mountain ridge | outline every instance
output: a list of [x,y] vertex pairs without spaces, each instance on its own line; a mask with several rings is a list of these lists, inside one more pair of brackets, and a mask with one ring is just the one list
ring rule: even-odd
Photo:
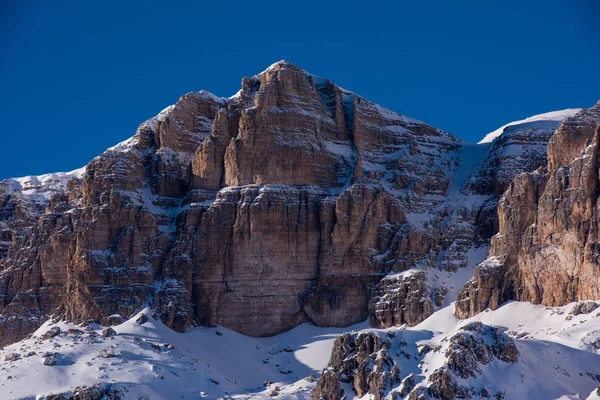
[[[595,122],[600,121],[594,107],[577,112],[560,124],[507,129],[490,144],[474,145],[424,123],[399,115],[284,61],[276,63],[260,74],[242,79],[242,91],[227,99],[203,91],[186,93],[179,101],[141,124],[134,135],[94,158],[86,167],[70,174],[48,174],[39,183],[36,177],[0,181],[0,345],[21,341],[51,319],[107,326],[136,316],[143,307],[147,317],[177,332],[217,325],[255,338],[279,335],[307,322],[320,327],[346,327],[369,320],[373,328],[394,330],[400,326],[418,326],[432,316],[446,315],[455,299],[458,316],[474,318],[488,306],[501,305],[485,299],[473,306],[474,294],[496,289],[496,281],[484,283],[481,291],[468,278],[483,276],[491,240],[493,256],[506,247],[495,234],[513,223],[513,214],[505,216],[506,205],[519,182],[579,156]],[[426,387],[432,397],[450,398],[472,392],[469,386],[460,385],[451,360],[436,363],[437,375],[424,375],[411,396],[422,394]],[[365,369],[353,378],[356,392],[386,397],[384,387],[397,384],[390,362],[385,382],[376,380],[377,370]],[[496,328],[475,326],[446,340],[457,342],[451,351],[459,351],[461,336],[480,344],[489,332],[502,343],[510,341]],[[336,363],[331,365],[337,378],[329,372],[317,386],[322,390],[346,379]],[[484,364],[501,354],[482,346]],[[380,348],[363,356],[375,358]],[[362,338],[346,338],[358,346]]]

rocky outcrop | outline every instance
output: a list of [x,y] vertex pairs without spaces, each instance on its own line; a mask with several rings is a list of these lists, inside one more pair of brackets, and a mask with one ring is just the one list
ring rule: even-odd
[[[330,360],[328,366],[317,383],[317,387],[313,394],[313,399],[326,398],[334,398],[328,396],[339,393],[334,380],[352,384],[354,390],[358,397],[362,397],[368,393],[375,399],[383,399],[391,387],[400,383],[400,369],[389,353],[391,342],[372,332],[353,334],[344,334],[339,337],[334,344]],[[323,390],[327,387],[333,390]]]
[[325,370],[317,382],[317,384],[313,392],[312,400],[337,400],[341,399],[343,394],[343,390],[340,385],[337,375],[334,371],[330,370]]
[[575,316],[583,314],[589,314],[596,310],[600,308],[600,304],[596,302],[592,301],[587,301],[585,302],[581,302],[577,303],[569,313],[571,315]]
[[[402,330],[383,332],[368,331],[342,334],[334,344],[329,362],[313,392],[313,399],[326,399],[341,398],[343,385],[350,383],[357,397],[369,395],[376,399],[390,398],[429,399],[452,400],[456,398],[489,398],[503,395],[490,385],[496,377],[490,371],[506,363],[511,364],[519,362],[519,352],[513,340],[501,328],[485,325],[480,322],[473,322],[465,325],[437,341],[414,343],[415,338],[426,338],[425,332]],[[419,369],[428,379],[417,381],[414,373],[401,370],[401,366],[409,370]],[[349,399],[351,394],[344,393]]]
[[50,394],[40,397],[40,400],[118,400],[125,397],[124,391],[115,388],[109,384],[101,384],[100,383],[90,386],[82,386],[78,387],[72,391],[54,394]]
[[432,398],[447,400],[452,400],[456,398],[470,398],[474,397],[491,398],[492,394],[487,388],[474,385],[468,385],[469,379],[478,377],[481,373],[481,367],[489,364],[496,360],[506,363],[517,363],[519,353],[513,341],[508,335],[498,328],[485,325],[479,322],[474,322],[461,327],[458,333],[448,339],[448,345],[444,353],[445,360],[444,365],[435,370],[428,378],[427,394]]
[[[472,250],[485,246],[494,229],[481,216],[495,204],[496,186],[473,185],[468,177],[489,149],[468,145],[449,134],[383,108],[287,62],[278,62],[259,75],[243,78],[241,92],[230,98],[219,98],[207,92],[188,93],[158,115],[140,125],[135,135],[92,160],[82,172],[3,181],[0,185],[0,345],[16,341],[37,328],[48,317],[55,314],[74,321],[94,320],[109,325],[116,314],[129,317],[148,301],[159,319],[179,332],[194,324],[218,324],[252,336],[274,335],[308,320],[318,325],[346,326],[369,318],[381,325],[419,323],[431,313],[433,305],[425,300],[430,282],[380,282],[387,274],[416,268],[455,271],[475,263]],[[408,293],[415,284],[425,296]],[[509,171],[523,172],[517,163]]]
[[591,108],[583,110],[562,123],[550,141],[548,148],[548,164],[547,169],[521,175],[515,178],[499,203],[498,210],[500,232],[492,238],[491,258],[476,269],[474,278],[461,290],[456,303],[456,315],[463,318],[472,316],[488,308],[494,309],[504,302],[510,300],[528,301],[549,306],[560,306],[576,301],[600,298],[600,285],[598,281],[599,264],[597,254],[600,239],[598,235],[598,147],[600,143],[600,102]]
[[406,324],[413,326],[424,320],[434,312],[434,306],[430,297],[426,273],[422,271],[415,271],[411,270],[404,273],[388,275],[377,284],[370,302],[369,306],[371,313],[371,326],[378,328],[386,328]]

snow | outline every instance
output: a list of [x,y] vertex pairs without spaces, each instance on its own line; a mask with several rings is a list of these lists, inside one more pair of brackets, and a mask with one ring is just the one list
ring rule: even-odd
[[236,99],[237,98],[241,96],[242,90],[241,88],[240,90],[239,90],[233,95],[228,98],[230,100]]
[[369,103],[372,107],[374,109],[383,117],[388,120],[397,121],[417,125],[426,125],[424,122],[411,118],[399,114],[393,111],[371,102],[363,98],[362,99]]
[[433,215],[428,213],[405,213],[406,221],[412,225],[416,227],[420,227],[424,225],[426,224],[424,223],[430,223],[432,220]]
[[137,144],[137,136],[133,136],[107,149],[106,151],[111,152],[128,152],[134,149],[136,144]]
[[[303,379],[320,372],[327,364],[334,340],[346,330],[367,328],[367,323],[345,328],[320,328],[310,324],[304,324],[277,336],[268,338],[250,338],[224,328],[194,328],[183,334],[177,333],[151,318],[143,325],[136,324],[137,314],[123,324],[113,327],[118,334],[110,338],[92,337],[86,332],[80,335],[62,334],[52,339],[43,341],[39,338],[53,326],[59,326],[63,332],[70,328],[84,329],[62,321],[54,325],[48,321],[29,338],[0,350],[0,391],[8,398],[24,398],[70,390],[83,384],[91,385],[97,382],[118,383],[119,387],[128,389],[127,399],[143,394],[153,399],[198,398],[202,391],[204,398],[217,399],[229,393],[236,398],[247,398],[247,392],[254,398],[269,398],[268,394],[277,385],[292,391],[303,391],[303,398],[308,398],[308,391],[314,384]],[[46,351],[58,353],[56,366],[44,366],[41,354]],[[36,355],[12,362],[4,361],[5,355],[15,352],[24,355],[35,350]],[[101,334],[101,326],[94,325],[96,334]],[[269,387],[263,386],[264,381],[275,382]],[[114,357],[102,358],[104,353],[111,353]],[[143,313],[151,316],[151,310],[145,309]],[[173,350],[162,345],[173,344]],[[161,346],[160,352],[152,344]]]
[[151,129],[155,130],[156,128],[156,124],[165,120],[172,111],[174,109],[175,105],[170,105],[162,110],[161,112],[154,117],[149,119],[142,124],[143,125],[147,125],[152,128]]
[[217,96],[208,91],[204,90],[200,90],[200,91],[196,93],[197,97],[201,99],[208,99],[220,104],[225,107],[231,98],[225,98]]
[[504,125],[494,131],[487,134],[478,144],[491,143],[495,139],[501,135],[507,127],[524,124],[528,123],[527,124],[540,121],[554,121],[557,125],[565,119],[572,116],[581,111],[580,107],[575,109],[568,109],[557,111],[550,112],[532,116],[518,121],[514,121]]
[[[591,375],[600,373],[600,351],[593,349],[586,345],[583,339],[591,332],[599,332],[600,318],[595,317],[595,313],[568,318],[568,313],[575,303],[562,307],[551,308],[528,303],[510,302],[494,311],[487,311],[467,320],[461,320],[453,315],[453,304],[439,311],[411,330],[428,331],[433,333],[432,339],[427,342],[433,345],[444,345],[444,339],[469,322],[478,321],[488,325],[503,327],[508,334],[514,338],[520,354],[519,361],[513,364],[495,363],[483,367],[481,376],[476,379],[464,381],[470,385],[483,386],[496,390],[505,390],[509,399],[527,399],[534,398],[547,399],[570,398],[561,396],[587,396],[599,384]],[[424,360],[428,368],[427,376],[442,364],[444,354],[433,354]]]
[[20,192],[24,198],[34,203],[42,204],[46,204],[55,193],[65,191],[68,181],[75,179],[81,179],[85,173],[86,167],[84,167],[68,172],[60,172],[47,174],[36,176],[29,176],[17,178],[11,178],[1,181],[0,185],[6,189],[8,193]]
[[405,271],[399,272],[395,272],[387,274],[383,279],[401,279],[403,280],[413,275],[419,271],[418,269],[410,269]]
[[353,157],[354,152],[349,142],[342,142],[344,141],[336,142],[332,141],[324,140],[325,148],[330,152],[337,155],[342,156],[349,158]]
[[[290,66],[294,65],[285,60],[280,60],[272,64],[266,69],[259,74],[257,75],[260,75],[266,72],[272,71],[273,70],[280,66],[283,67]],[[305,72],[307,71],[302,70]]]
[[[134,399],[144,395],[153,399],[200,398],[216,399],[228,395],[235,399],[269,399],[275,387],[279,387],[280,399],[309,399],[319,373],[327,365],[335,338],[343,332],[372,330],[366,322],[344,328],[322,328],[306,323],[284,333],[268,338],[251,338],[221,327],[210,328],[202,327],[193,328],[182,334],[173,331],[151,318],[143,325],[136,324],[137,314],[123,324],[113,327],[118,334],[110,338],[92,337],[86,332],[79,334],[61,334],[49,340],[40,340],[41,336],[53,326],[59,326],[64,333],[68,328],[84,329],[65,322],[47,322],[29,338],[0,350],[0,390],[6,398],[31,398],[52,392],[67,391],[84,384],[113,383],[117,389],[127,390],[125,399]],[[397,339],[408,343],[404,350],[415,356],[408,359],[396,353],[403,377],[414,372],[417,384],[426,385],[428,376],[445,362],[444,350],[449,338],[467,323],[477,321],[502,328],[514,339],[520,354],[518,362],[509,365],[498,360],[481,367],[481,375],[463,382],[468,385],[484,386],[494,391],[505,390],[509,399],[599,398],[593,393],[598,384],[589,374],[600,373],[600,351],[586,344],[586,337],[600,333],[600,319],[593,314],[568,316],[574,304],[553,308],[528,303],[510,302],[494,311],[487,311],[465,321],[453,316],[453,303],[440,310],[418,326],[373,330],[377,332],[395,332]],[[428,353],[419,364],[416,357],[417,348],[425,344],[442,347],[441,351]],[[57,352],[57,365],[44,367],[41,354],[46,351]],[[5,361],[6,355],[14,352],[20,353],[22,357],[16,361]],[[95,333],[100,335],[102,327],[94,324]],[[36,355],[24,357],[29,351],[35,351]],[[141,311],[151,316],[150,308]]]

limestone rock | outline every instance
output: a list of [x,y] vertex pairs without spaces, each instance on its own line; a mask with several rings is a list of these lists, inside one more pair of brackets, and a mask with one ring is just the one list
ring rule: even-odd
[[481,374],[481,366],[489,364],[495,360],[499,360],[508,363],[513,363],[518,360],[519,354],[514,342],[508,335],[498,328],[485,325],[480,322],[474,322],[461,327],[459,332],[448,339],[448,344],[444,354],[446,360],[443,366],[435,370],[428,379],[429,386],[427,390],[428,395],[433,398],[445,400],[452,400],[456,398],[489,397],[489,391],[485,388],[477,387],[473,385],[469,386],[469,379],[476,378]]
[[[141,124],[133,137],[105,151],[78,172],[6,180],[0,183],[0,344],[13,343],[35,330],[52,315],[79,323],[92,318],[104,326],[115,324],[115,315],[132,316],[148,301],[156,318],[181,333],[193,324],[219,325],[253,336],[271,336],[308,321],[323,326],[346,326],[372,317],[379,324],[416,324],[432,311],[431,296],[440,306],[444,292],[429,290],[429,282],[405,282],[424,295],[403,294],[381,280],[387,275],[413,269],[457,271],[469,264],[470,251],[486,246],[496,227],[492,211],[510,176],[535,166],[545,135],[527,141],[522,133],[514,132],[490,147],[474,147],[443,131],[391,111],[282,60],[260,74],[243,79],[239,94],[223,99],[204,91],[186,94],[156,116]],[[505,155],[518,144],[530,162],[516,162]],[[497,177],[476,178],[492,163],[504,172]]]
[[342,390],[336,373],[330,370],[325,370],[318,381],[316,386],[313,392],[312,400],[338,400],[342,398],[343,390]]
[[591,301],[587,301],[585,302],[581,302],[577,303],[569,313],[571,315],[575,316],[583,314],[589,314],[591,313],[600,307],[600,306],[597,302]]
[[[373,332],[353,334],[344,333],[335,341],[328,367],[317,383],[317,387],[324,388],[324,387],[335,388],[334,379],[342,382],[351,383],[358,397],[362,397],[368,393],[376,399],[383,399],[387,394],[388,390],[399,382],[400,369],[388,352],[390,345],[389,340],[384,339]],[[325,393],[321,391],[319,395]]]
[[458,296],[456,304],[456,315],[462,318],[470,317],[488,308],[494,309],[508,300],[528,301],[549,306],[560,306],[575,301],[591,300],[600,298],[600,286],[597,279],[599,264],[596,254],[600,241],[598,234],[598,148],[600,141],[600,102],[591,108],[583,110],[563,122],[551,139],[548,149],[548,167],[516,177],[500,201],[498,211],[500,232],[493,237],[489,260],[477,268],[473,279],[467,283]]
[[429,293],[426,274],[422,271],[409,271],[406,273],[388,275],[377,284],[371,299],[369,306],[371,313],[370,317],[372,326],[378,328],[386,328],[406,324],[413,326],[421,322],[431,315],[434,311],[434,307],[430,298]]
[[50,394],[40,397],[40,400],[118,400],[124,398],[125,394],[122,390],[118,390],[109,384],[98,383],[91,386],[80,386],[71,391],[55,394]]

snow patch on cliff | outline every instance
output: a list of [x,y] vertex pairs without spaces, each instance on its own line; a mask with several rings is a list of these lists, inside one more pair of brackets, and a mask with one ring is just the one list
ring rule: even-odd
[[513,126],[524,124],[528,124],[536,122],[551,121],[555,123],[556,127],[565,119],[574,115],[582,109],[577,108],[575,109],[567,109],[545,113],[526,118],[522,120],[514,121],[504,125],[497,129],[487,134],[478,144],[489,143],[498,137],[502,135],[506,128]]
[[21,193],[23,197],[31,202],[40,204],[47,203],[54,194],[65,191],[67,187],[67,183],[73,179],[81,179],[85,173],[86,167],[84,167],[68,172],[60,172],[47,174],[36,176],[29,176],[17,178],[12,178],[6,179],[0,182],[0,188],[3,188],[9,194],[17,192]]

